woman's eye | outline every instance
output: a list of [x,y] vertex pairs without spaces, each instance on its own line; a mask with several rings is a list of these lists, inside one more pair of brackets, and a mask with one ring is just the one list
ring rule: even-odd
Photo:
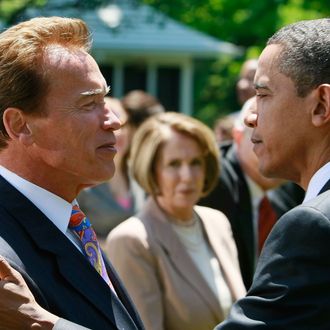
[[198,166],[202,165],[203,161],[200,159],[196,159],[194,160],[190,163],[194,166]]
[[180,162],[178,161],[171,161],[169,164],[170,167],[179,167],[180,166]]

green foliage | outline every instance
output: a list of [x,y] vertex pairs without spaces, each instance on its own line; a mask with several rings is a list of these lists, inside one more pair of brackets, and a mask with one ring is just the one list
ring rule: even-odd
[[244,58],[234,59],[223,58],[212,62],[197,63],[195,72],[196,82],[195,86],[194,115],[211,126],[218,116],[238,109],[235,92],[235,85],[241,64],[247,58],[258,57],[268,38],[277,30],[284,25],[303,19],[312,19],[330,16],[330,2],[319,0],[270,0],[264,1],[244,0],[141,0],[144,4],[149,4],[175,19],[207,34],[226,41],[245,47],[246,51]]
[[238,62],[229,57],[223,57],[216,61],[195,61],[195,91],[194,116],[201,120],[210,126],[213,126],[215,119],[222,115],[235,111],[240,108],[236,99],[235,86],[240,66]]
[[[197,61],[195,69],[195,82],[194,115],[211,126],[218,116],[234,111],[239,108],[235,93],[235,85],[241,64],[247,58],[258,57],[268,38],[281,26],[303,19],[311,19],[330,16],[330,1],[318,0],[268,0],[264,1],[246,0],[129,0],[134,4],[143,3],[151,5],[165,14],[177,20],[209,35],[235,44],[245,48],[246,52],[244,58],[220,58],[214,61]],[[29,6],[44,6],[48,0],[0,0],[0,20],[8,24],[15,22],[22,12]],[[66,5],[84,8],[95,8],[103,4],[122,0],[69,0]]]
[[46,0],[0,0],[0,20],[7,24],[11,24],[16,21],[20,14],[22,12],[27,8],[31,6],[43,6],[48,1]]

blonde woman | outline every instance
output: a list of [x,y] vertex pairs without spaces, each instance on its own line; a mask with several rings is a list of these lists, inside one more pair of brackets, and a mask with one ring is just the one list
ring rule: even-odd
[[237,252],[228,220],[220,211],[196,205],[199,199],[212,189],[218,178],[219,156],[217,145],[212,131],[198,120],[179,113],[167,112],[152,117],[142,124],[137,131],[132,145],[130,162],[133,176],[149,196],[140,212],[113,229],[107,238],[106,251],[124,283],[139,312],[147,330],[210,330],[225,318],[233,302],[244,295],[245,291],[238,265]]

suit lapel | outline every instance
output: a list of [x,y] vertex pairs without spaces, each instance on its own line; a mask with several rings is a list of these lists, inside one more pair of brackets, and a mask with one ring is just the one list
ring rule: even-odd
[[235,177],[235,186],[236,190],[235,199],[235,214],[234,219],[239,222],[235,224],[238,231],[242,233],[241,239],[245,240],[245,245],[248,251],[244,251],[249,254],[250,263],[253,264],[255,260],[255,248],[256,244],[255,237],[253,222],[253,212],[251,202],[252,196],[251,198],[250,190],[246,178],[240,165],[233,147],[228,151],[227,160],[235,171],[230,175]]
[[[95,306],[116,326],[115,315],[120,314],[121,319],[126,312],[126,317],[130,318],[125,308],[122,307],[116,296],[87,260],[69,240],[41,211],[24,196],[0,176],[0,188],[3,196],[7,196],[6,202],[0,201],[5,209],[17,220],[39,249],[50,252],[54,257],[58,265],[58,269],[62,276],[78,291]],[[110,301],[112,303],[113,311],[109,306]],[[83,277],[81,271],[83,269]]]
[[[122,311],[124,308],[128,312],[124,316],[127,320],[126,324],[130,323],[134,323],[139,326],[136,328],[142,329],[144,328],[141,320],[136,310],[132,301],[131,300],[118,275],[105,255],[103,254],[105,265],[110,279],[112,283],[116,290],[116,294],[118,295],[119,299],[112,299],[112,306],[114,311],[114,315],[116,320],[120,320],[124,317]],[[128,315],[130,319],[128,321]]]
[[[211,246],[219,262],[223,274],[227,281],[233,300],[237,300],[238,298],[242,296],[242,289],[245,290],[237,283],[241,283],[241,279],[239,275],[239,271],[233,269],[233,263],[232,256],[228,255],[225,248],[223,248],[226,244],[226,242],[223,242],[219,234],[219,230],[214,230],[214,222],[219,221],[218,219],[213,219],[211,214],[204,214],[204,216],[200,217],[202,222]],[[199,213],[201,212],[198,207],[195,212]],[[239,270],[239,265],[237,265],[237,266]]]
[[[141,217],[145,223],[146,227],[152,231],[152,237],[157,240],[157,244],[161,245],[173,265],[180,274],[191,286],[192,290],[196,291],[213,312],[218,319],[223,318],[220,305],[215,295],[186,251],[167,219],[165,214],[160,209],[152,198],[148,198],[147,204]],[[152,218],[148,215],[152,214]]]

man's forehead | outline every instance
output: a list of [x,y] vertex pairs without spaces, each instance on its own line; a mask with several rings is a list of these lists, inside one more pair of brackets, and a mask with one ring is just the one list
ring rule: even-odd
[[267,46],[260,55],[257,67],[257,71],[261,69],[263,69],[269,71],[278,71],[279,59],[279,55],[280,57],[282,47],[281,46],[276,44],[272,44],[272,45]]
[[262,80],[264,84],[265,83],[268,82],[271,78],[275,76],[280,72],[279,69],[278,64],[279,66],[278,57],[281,49],[279,45],[269,45],[271,46],[267,46],[261,54],[259,59],[256,73],[255,78],[255,83],[261,83]]

